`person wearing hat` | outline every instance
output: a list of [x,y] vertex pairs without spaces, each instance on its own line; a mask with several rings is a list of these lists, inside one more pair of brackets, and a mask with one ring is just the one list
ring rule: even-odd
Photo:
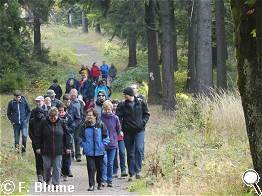
[[62,89],[60,85],[59,86],[58,81],[59,80],[55,79],[54,78],[53,83],[49,88],[49,89],[54,90],[55,94],[56,94],[55,97],[56,99],[60,100],[60,99],[62,95]]
[[27,124],[30,117],[30,113],[31,111],[29,105],[24,96],[22,96],[21,92],[17,89],[14,93],[14,97],[13,99],[9,101],[7,109],[7,116],[9,120],[13,126],[14,132],[14,141],[16,150],[19,152],[19,145],[20,131],[22,134],[22,145],[21,150],[23,155],[26,151],[27,129]]
[[147,103],[141,99],[136,97],[132,87],[128,87],[123,90],[124,99],[126,99],[120,103],[117,107],[116,112],[117,116],[118,116],[122,126],[122,130],[124,134],[124,140],[127,152],[127,158],[129,177],[129,181],[133,180],[135,176],[137,179],[141,178],[142,161],[143,157],[144,145],[144,133],[146,124],[149,119],[150,115],[148,109]]
[[58,107],[62,102],[56,98],[55,99],[56,93],[55,94],[54,90],[49,89],[47,92],[46,96],[49,97],[50,97],[51,101],[51,107],[55,107],[58,108]]
[[36,107],[33,109],[32,109],[30,117],[30,120],[35,117],[35,113],[37,108],[42,108],[44,111],[44,97],[42,96],[37,96],[34,101],[35,101],[35,103]]

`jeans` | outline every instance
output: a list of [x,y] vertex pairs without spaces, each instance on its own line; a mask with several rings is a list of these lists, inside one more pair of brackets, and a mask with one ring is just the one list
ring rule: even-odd
[[101,184],[102,167],[103,161],[103,157],[105,156],[101,155],[103,156],[86,156],[87,164],[88,175],[89,183],[89,187],[94,186],[95,184],[95,173],[97,172],[96,176],[96,180],[98,184]]
[[127,152],[127,156],[128,170],[130,176],[134,176],[137,173],[141,172],[142,167],[142,163],[144,146],[144,131],[141,131],[134,134],[126,134],[124,138],[126,148]]
[[63,154],[62,157],[62,169],[61,171],[62,175],[68,176],[70,171],[71,163],[71,154]]
[[[60,183],[61,169],[62,155],[58,155],[54,157],[46,156],[47,155],[42,155],[43,161],[44,172],[44,176],[46,180],[46,183],[49,184],[52,176],[52,184],[55,185],[59,185]],[[52,175],[51,172],[51,168],[52,170]]]
[[107,154],[107,181],[108,183],[112,182],[113,167],[115,155],[116,153],[116,148],[112,149],[108,149],[106,150]]
[[107,182],[107,153],[105,153],[103,158],[102,173],[102,182]]
[[77,130],[75,130],[74,133],[73,138],[74,136],[74,144],[75,150],[74,148],[75,152],[74,151],[75,154],[75,158],[78,159],[76,158],[81,157],[80,148],[79,137],[79,133],[78,135]]
[[118,149],[116,151],[115,157],[114,159],[113,174],[117,174],[118,172],[118,152],[119,154],[120,164],[121,174],[126,174],[126,157],[125,148],[125,144],[123,140],[119,141],[118,142]]
[[22,151],[25,152],[26,150],[27,133],[27,126],[25,121],[24,123],[18,124],[14,124],[13,126],[14,132],[15,148],[18,144],[19,146],[20,132],[21,130],[22,136]]

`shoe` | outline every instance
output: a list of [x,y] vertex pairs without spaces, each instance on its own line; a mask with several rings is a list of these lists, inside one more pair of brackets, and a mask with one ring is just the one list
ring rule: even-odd
[[76,159],[77,162],[81,162],[81,156],[77,156]]
[[43,176],[42,175],[38,175],[37,178],[38,182],[39,182],[43,183],[44,181]]
[[102,185],[100,184],[98,184],[97,190],[102,190]]
[[72,171],[70,169],[69,172],[68,177],[73,177]]
[[126,173],[121,173],[121,177],[127,177],[129,175]]
[[142,176],[141,172],[140,172],[136,174],[136,179],[140,179]]
[[64,181],[68,181],[68,176],[64,175],[63,178]]
[[107,187],[113,187],[112,184],[112,182],[108,182],[107,185]]
[[134,176],[130,176],[128,179],[128,182],[130,182],[134,180],[135,179]]
[[90,186],[88,189],[88,191],[94,191],[94,186]]
[[117,174],[113,174],[112,177],[114,178],[118,178],[118,175]]
[[103,181],[101,184],[101,187],[105,187],[105,183]]

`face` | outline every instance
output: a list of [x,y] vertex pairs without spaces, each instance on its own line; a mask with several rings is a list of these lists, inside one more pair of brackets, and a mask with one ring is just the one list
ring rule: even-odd
[[131,87],[136,95],[138,93],[138,89],[137,85],[135,85],[131,86]]
[[69,107],[71,102],[70,100],[63,100],[63,103],[67,106],[65,107]]
[[103,85],[106,85],[106,81],[103,81]]
[[20,101],[21,100],[21,96],[14,96],[14,98],[16,101]]
[[122,95],[124,95],[124,99],[128,101],[132,101],[133,99],[133,97],[129,95],[125,94]]
[[72,94],[70,95],[71,99],[72,101],[73,99],[73,101],[77,99],[77,94]]
[[53,123],[55,123],[57,121],[58,117],[58,115],[54,115],[56,116],[49,116],[49,120]]
[[46,105],[51,105],[51,100],[49,99],[45,99],[44,102]]
[[63,107],[60,107],[59,110],[58,108],[59,114],[63,114],[65,111]]
[[89,122],[93,123],[96,122],[96,118],[93,113],[94,112],[88,112],[86,116],[86,121]]
[[84,74],[82,74],[81,77],[81,79],[85,79],[87,76]]
[[105,95],[100,93],[98,95],[98,99],[100,102],[104,102],[105,100]]
[[112,111],[111,107],[105,107],[104,109],[103,107],[103,112],[107,115],[111,113],[112,113]]
[[116,111],[116,109],[118,105],[119,104],[115,103],[113,105],[113,110]]
[[43,101],[39,100],[35,100],[36,106],[39,107],[43,107],[41,106],[45,103]]

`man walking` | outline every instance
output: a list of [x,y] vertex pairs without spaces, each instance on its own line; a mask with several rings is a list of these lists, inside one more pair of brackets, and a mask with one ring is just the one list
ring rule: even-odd
[[141,176],[142,162],[143,157],[144,145],[144,135],[145,127],[150,115],[148,109],[146,102],[139,98],[135,97],[134,90],[130,87],[126,87],[123,92],[125,100],[123,101],[117,106],[116,113],[119,118],[122,125],[122,129],[124,133],[124,139],[127,152],[127,159],[129,174],[129,181],[133,180],[135,176],[138,180]]
[[7,112],[7,116],[13,126],[14,132],[15,147],[18,152],[19,152],[19,144],[20,132],[22,132],[22,146],[21,148],[22,154],[26,152],[27,129],[27,125],[30,115],[30,108],[25,98],[25,97],[22,96],[20,91],[16,90],[14,93],[14,98],[8,104]]

